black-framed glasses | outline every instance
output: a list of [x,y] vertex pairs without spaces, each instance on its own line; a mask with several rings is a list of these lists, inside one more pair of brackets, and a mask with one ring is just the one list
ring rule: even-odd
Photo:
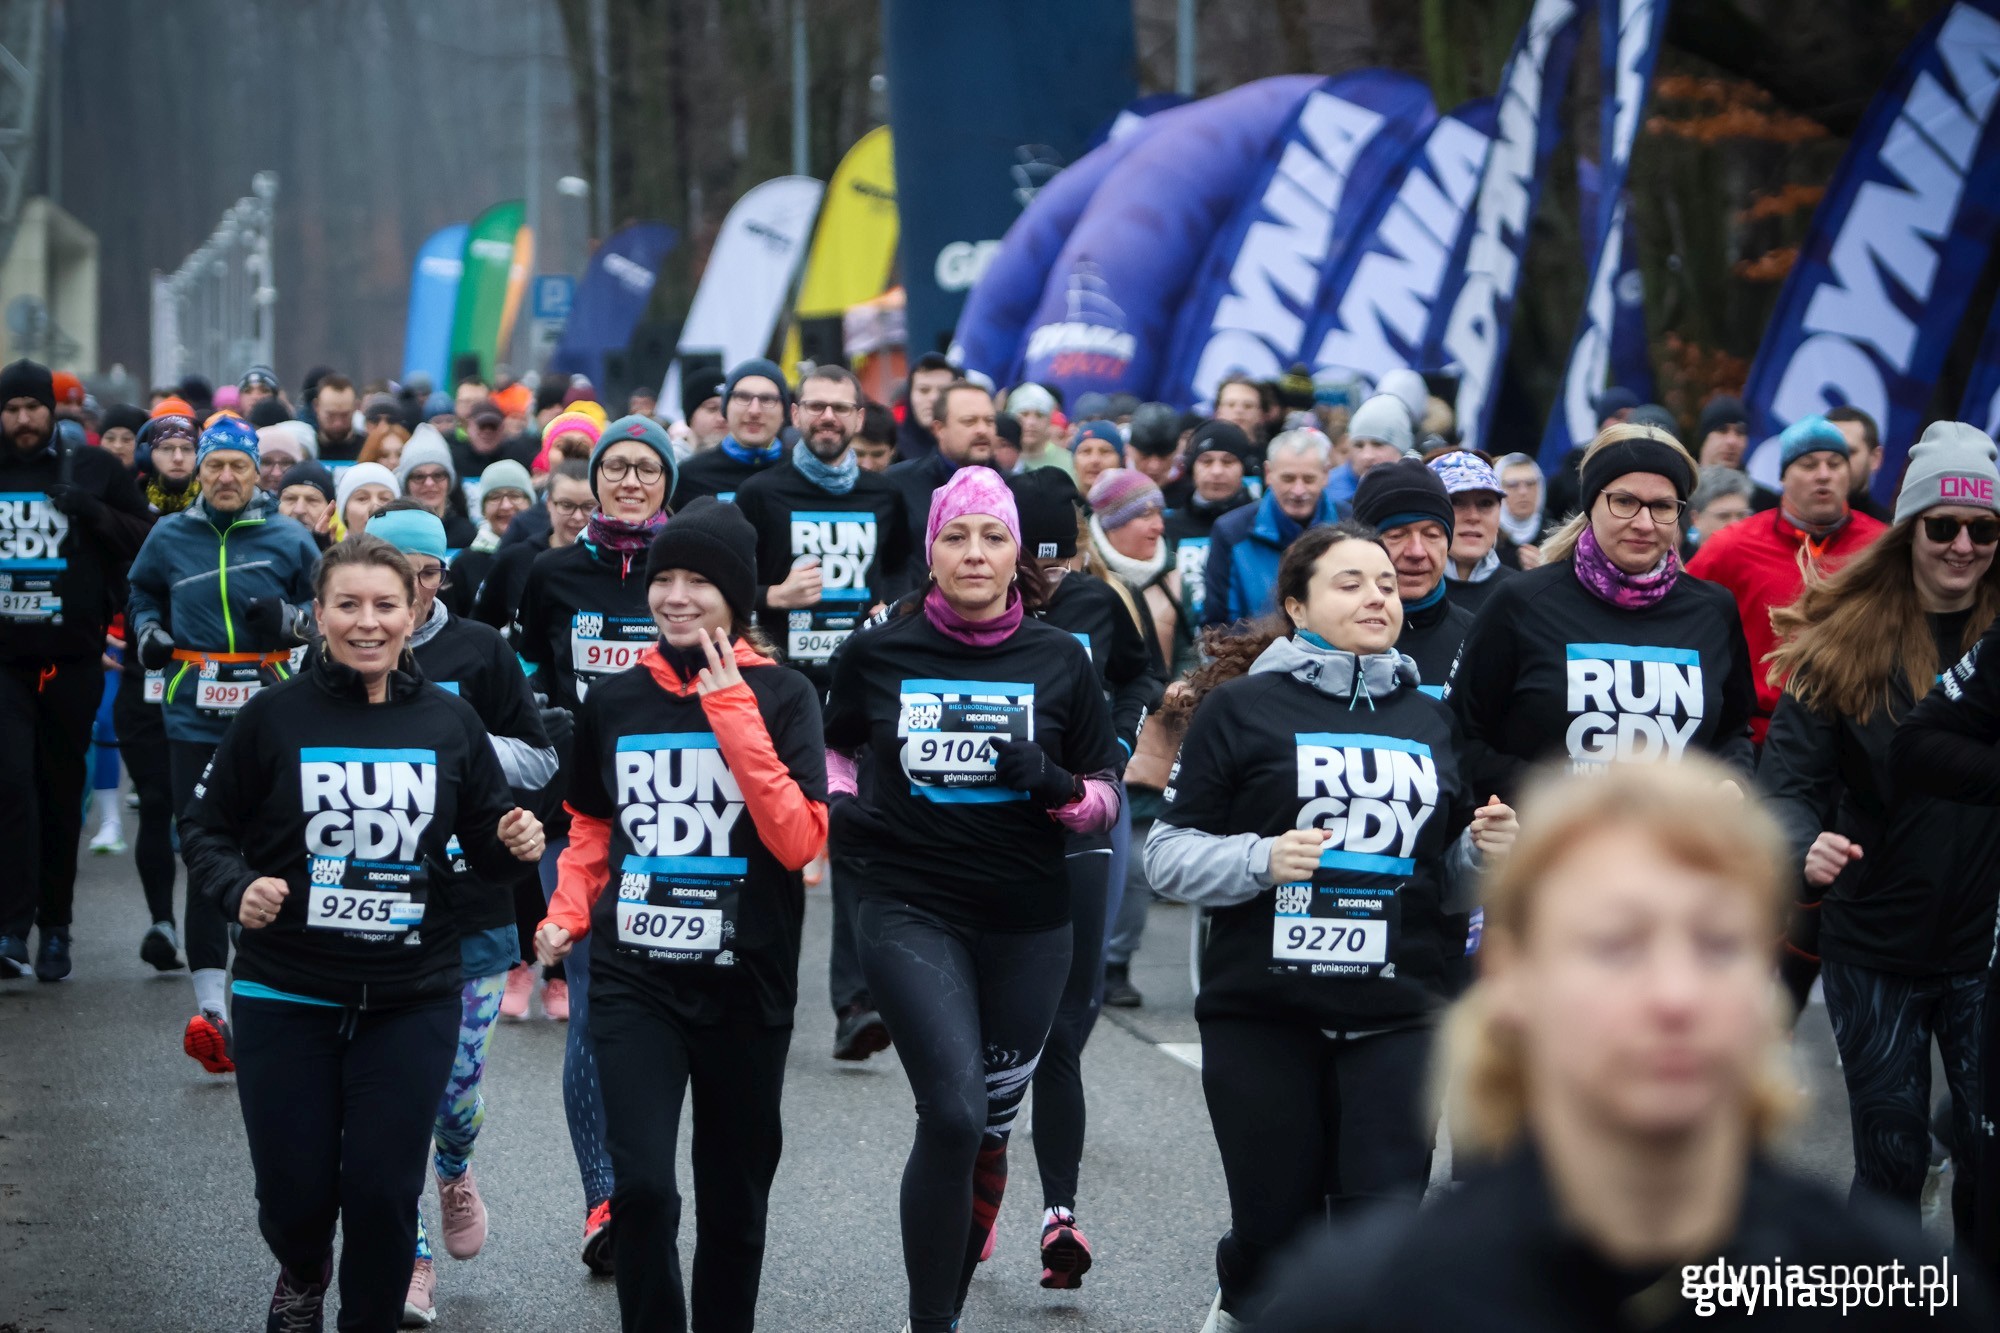
[[1931,542],[1942,546],[1953,543],[1961,529],[1968,531],[1972,543],[1977,546],[1990,546],[2000,541],[2000,518],[1988,517],[1965,519],[1950,515],[1927,515],[1922,518],[1923,532]]
[[635,473],[641,483],[648,485],[658,482],[664,476],[664,468],[660,463],[649,460],[632,461],[624,458],[611,458],[600,464],[600,474],[606,479],[614,483],[623,481],[629,473]]
[[442,565],[415,570],[415,580],[420,586],[428,590],[438,590],[444,585],[447,575],[447,568]]
[[449,484],[451,478],[450,473],[441,468],[426,468],[414,469],[408,476],[407,485]]
[[1642,509],[1647,511],[1655,525],[1663,527],[1678,524],[1687,507],[1684,501],[1667,499],[1647,501],[1629,493],[1620,491],[1604,491],[1603,495],[1607,508],[1614,517],[1625,520],[1635,518]]
[[782,405],[783,399],[780,395],[767,393],[738,392],[731,395],[731,401],[753,404],[769,408],[774,408]]
[[593,507],[592,502],[560,500],[551,499],[547,503],[552,514],[567,518],[586,513]]
[[860,410],[860,404],[819,401],[801,401],[798,406],[802,414],[809,418],[828,413],[832,413],[841,416],[847,416]]

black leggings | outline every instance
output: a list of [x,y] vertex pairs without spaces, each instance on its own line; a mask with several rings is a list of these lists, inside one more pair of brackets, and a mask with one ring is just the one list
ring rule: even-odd
[[1326,1218],[1329,1198],[1339,1211],[1382,1200],[1417,1206],[1427,1182],[1435,1119],[1425,1094],[1432,1035],[1430,1028],[1407,1029],[1339,1040],[1306,1023],[1213,1018],[1201,1022],[1204,1091],[1225,1174],[1231,1210],[1231,1227],[1216,1248],[1223,1309],[1242,1318],[1255,1317],[1246,1300],[1256,1290],[1268,1261],[1308,1223]]
[[1005,932],[959,926],[905,903],[866,897],[859,903],[856,924],[861,960],[873,1001],[887,1024],[916,1099],[917,1130],[901,1183],[901,1224],[912,1333],[946,1333],[961,1304],[1004,1189],[1006,1139],[1055,1015],[1071,960],[1071,927],[1066,924],[1037,931]]
[[1931,1041],[1937,1040],[1951,1097],[1951,1133],[1958,1159],[1952,1174],[1952,1207],[1957,1235],[1969,1243],[1976,1227],[1973,1206],[1978,1135],[1979,1023],[1985,998],[1986,972],[1910,976],[1829,960],[1822,963],[1821,979],[1848,1094],[1855,1166],[1852,1193],[1871,1192],[1916,1222],[1930,1158],[1931,1124]]
[[159,705],[143,703],[142,685],[128,688],[123,682],[114,703],[114,723],[119,739],[120,755],[131,778],[138,801],[138,829],[134,844],[135,863],[151,922],[173,922],[176,863],[173,840],[174,802],[169,749]]
[[693,1325],[707,1333],[747,1333],[753,1326],[764,1255],[769,1193],[782,1151],[781,1097],[791,1029],[738,1024],[693,1027],[673,1014],[654,996],[605,979],[601,972],[592,977],[590,1013],[614,1184],[612,1197],[614,1265],[623,1328],[630,1333],[682,1333],[689,1325],[677,1242],[681,1213],[675,1158],[684,1095],[692,1094],[692,1162],[696,1203],[692,1293]]
[[1112,856],[1108,848],[1071,852],[1066,859],[1071,890],[1072,950],[1069,974],[1032,1083],[1034,1091],[1032,1130],[1045,1207],[1075,1208],[1087,1113],[1079,1059],[1101,1010],[1107,899]]
[[103,690],[103,666],[94,655],[50,664],[27,662],[0,663],[0,795],[0,854],[7,858],[6,873],[0,875],[0,935],[26,937],[32,928],[68,928],[71,920],[91,730]]
[[[191,887],[186,895],[183,940],[190,971],[226,968],[229,956],[228,924],[218,904]],[[168,743],[175,818],[184,813],[193,799],[194,791],[217,747],[210,743],[173,740]]]
[[233,1011],[237,1087],[256,1181],[260,1229],[274,1256],[294,1275],[315,1280],[332,1247],[337,1222],[344,1238],[339,1267],[340,1331],[381,1333],[398,1328],[416,1249],[418,1202],[425,1185],[434,1122],[456,1051],[461,1005],[456,991],[447,998],[407,1008],[369,1011],[239,997]]

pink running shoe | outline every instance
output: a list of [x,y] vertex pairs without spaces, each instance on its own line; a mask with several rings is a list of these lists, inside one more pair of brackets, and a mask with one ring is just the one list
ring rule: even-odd
[[1094,1262],[1091,1247],[1076,1223],[1073,1215],[1059,1211],[1056,1216],[1045,1224],[1041,1247],[1043,1270],[1040,1280],[1041,1287],[1052,1289],[1074,1289],[1082,1286],[1082,1278]]
[[488,1234],[488,1214],[469,1167],[465,1173],[455,1179],[437,1178],[442,1219],[444,1249],[455,1260],[467,1260],[477,1255],[482,1249]]
[[566,981],[561,979],[554,979],[545,983],[542,998],[542,1005],[545,1016],[552,1021],[567,1022],[570,1016],[568,989]]
[[513,966],[507,974],[502,998],[499,1008],[500,1016],[512,1021],[523,1021],[527,1016],[534,985],[534,968],[524,963]]

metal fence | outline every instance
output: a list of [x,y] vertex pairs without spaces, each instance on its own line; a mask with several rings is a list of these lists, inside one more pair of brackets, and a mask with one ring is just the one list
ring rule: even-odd
[[152,385],[174,384],[188,374],[199,374],[215,385],[234,383],[250,365],[273,363],[273,317],[277,296],[271,261],[273,203],[278,191],[277,173],[262,170],[252,178],[252,192],[225,212],[211,236],[171,274],[152,274]]

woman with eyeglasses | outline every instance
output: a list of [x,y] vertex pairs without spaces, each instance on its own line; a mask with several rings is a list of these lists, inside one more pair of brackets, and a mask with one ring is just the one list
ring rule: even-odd
[[[534,686],[556,707],[575,713],[593,685],[639,664],[660,633],[648,605],[645,564],[648,547],[668,522],[667,509],[678,479],[674,452],[663,428],[649,417],[627,416],[607,425],[592,453],[588,475],[597,504],[576,542],[539,554],[529,571],[518,616],[517,650],[532,669]],[[613,1182],[594,1054],[588,1028],[589,942],[580,940],[564,962],[566,983],[551,983],[543,1007],[569,1020],[564,1067],[565,1111],[586,1197],[584,1263],[598,1274],[611,1274],[610,1200]],[[550,849],[541,865],[544,902],[555,892],[558,857],[568,842],[568,819],[560,809],[551,811]],[[566,763],[568,744],[557,746]]]
[[1972,1175],[1967,1151],[1977,1140],[1978,1023],[1993,938],[1996,865],[2000,865],[2000,810],[1912,792],[1889,772],[1891,743],[1899,723],[2000,616],[2000,502],[1995,443],[1971,426],[1940,422],[1914,450],[1889,532],[1771,616],[1778,642],[1769,676],[1783,687],[1758,770],[1817,908],[1816,954],[1849,1099],[1857,1193],[1869,1190],[1916,1217],[1930,1159],[1931,1039],[1935,1033],[1951,1094],[1953,1142],[1961,1158],[1951,1186],[1954,1220],[1960,1237],[1972,1235]]
[[1558,755],[1580,770],[1619,760],[1677,759],[1691,750],[1713,752],[1748,774],[1752,758],[1747,728],[1754,702],[1750,659],[1735,601],[1725,590],[1687,575],[1679,564],[1680,522],[1697,475],[1693,460],[1673,437],[1651,426],[1620,424],[1606,428],[1589,447],[1580,470],[1580,510],[1543,542],[1545,564],[1497,587],[1466,637],[1452,698],[1467,734],[1478,790],[1512,798],[1529,766]]

